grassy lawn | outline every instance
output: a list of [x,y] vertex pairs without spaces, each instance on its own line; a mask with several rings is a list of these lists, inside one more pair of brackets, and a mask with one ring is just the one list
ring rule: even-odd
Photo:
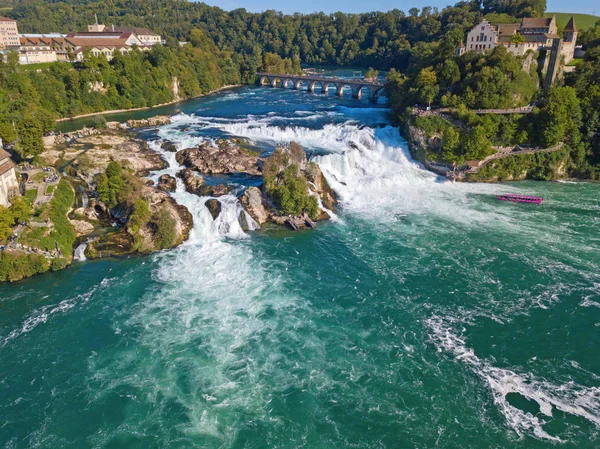
[[46,173],[42,171],[43,172],[39,172],[33,175],[30,179],[36,182],[42,182],[43,180],[47,175]]
[[51,195],[55,189],[57,187],[54,185],[49,185],[46,190],[46,194],[49,195]]
[[24,199],[29,205],[33,205],[34,202],[37,196],[37,189],[28,189],[25,194]]
[[579,14],[552,12],[546,12],[543,17],[551,17],[556,14],[557,25],[561,28],[564,28],[572,16],[574,16],[575,22],[576,27],[581,31],[588,29],[593,27],[598,20],[600,20],[600,16],[596,16],[589,14]]
[[582,58],[578,58],[574,59],[566,65],[569,66],[576,66],[583,62],[585,60]]
[[73,190],[67,181],[63,179],[59,183],[54,196],[47,207],[37,219],[43,220],[47,215],[53,223],[53,228],[39,227],[30,227],[23,232],[19,238],[19,242],[32,247],[37,247],[44,250],[52,251],[57,243],[65,255],[70,255],[72,251],[72,247],[75,240],[75,232],[66,215],[74,201],[75,197]]
[[52,62],[48,63],[40,63],[30,64],[20,65],[20,68],[27,71],[34,71],[38,69],[48,69],[55,62]]

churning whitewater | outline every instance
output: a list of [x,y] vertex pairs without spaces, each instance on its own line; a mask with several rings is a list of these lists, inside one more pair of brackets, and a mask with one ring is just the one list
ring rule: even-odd
[[[0,288],[4,310],[0,330],[0,445],[12,448],[53,447],[363,448],[464,447],[597,447],[600,440],[600,364],[596,356],[600,321],[600,280],[597,185],[519,183],[508,185],[449,184],[428,172],[410,158],[405,141],[388,121],[388,110],[367,103],[293,91],[245,88],[194,101],[167,125],[141,134],[169,165],[148,177],[155,182],[165,173],[175,176],[180,169],[174,154],[161,149],[162,142],[173,142],[179,150],[223,137],[244,137],[267,154],[278,144],[296,141],[318,165],[340,198],[337,220],[321,223],[316,230],[294,233],[272,228],[261,229],[247,217],[253,231],[243,232],[238,219],[245,212],[237,198],[255,178],[216,176],[214,182],[230,182],[233,193],[218,198],[223,210],[214,221],[202,198],[186,192],[180,179],[172,196],[192,213],[195,225],[187,243],[147,258],[77,263],[71,270]],[[497,204],[493,195],[501,192],[543,193],[544,206]]]

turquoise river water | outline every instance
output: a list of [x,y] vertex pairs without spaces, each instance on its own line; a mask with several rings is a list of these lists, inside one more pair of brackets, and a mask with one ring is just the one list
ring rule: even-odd
[[[281,89],[240,88],[179,105],[172,124],[141,133],[158,152],[162,141],[171,140],[181,149],[221,136],[244,136],[269,152],[278,142],[298,141],[321,167],[341,200],[336,219],[319,225],[316,230],[296,233],[273,229],[243,233],[236,220],[241,209],[234,194],[221,198],[223,213],[213,222],[201,199],[178,188],[173,197],[193,213],[195,222],[189,241],[174,250],[119,260],[77,261],[69,269],[0,287],[0,448],[522,448],[596,448],[600,446],[600,185],[581,183],[450,184],[427,172],[409,158],[405,142],[388,122],[387,109],[367,102]],[[493,195],[508,192],[543,195],[541,206],[498,202]],[[172,154],[164,154],[171,167],[150,177],[179,170]],[[225,179],[241,187],[257,180],[240,176]]]

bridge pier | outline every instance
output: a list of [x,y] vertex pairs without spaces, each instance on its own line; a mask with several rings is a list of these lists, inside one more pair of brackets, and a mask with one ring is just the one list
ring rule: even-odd
[[271,86],[272,88],[276,88],[277,86],[277,78],[273,78],[271,81]]
[[342,97],[343,96],[344,86],[343,84],[338,84],[340,85],[336,85],[336,95],[340,97]]
[[359,99],[361,98],[361,90],[363,86],[353,86],[352,89],[352,98]]

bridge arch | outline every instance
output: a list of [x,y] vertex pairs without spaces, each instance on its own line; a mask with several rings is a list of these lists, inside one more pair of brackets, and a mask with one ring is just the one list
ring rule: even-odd
[[278,87],[278,83],[279,83],[279,87],[283,87],[281,80],[281,78],[276,76],[274,76],[270,78],[270,83],[271,87],[275,88]]
[[384,93],[384,87],[368,86],[369,88],[369,98],[372,99],[377,99],[380,95],[380,94]]
[[354,88],[352,85],[342,82],[338,84],[336,84],[336,95],[340,97],[344,96],[344,92],[347,88],[351,90],[354,97]]
[[320,88],[323,93],[323,84],[318,80],[314,80],[309,83],[309,89],[308,87],[309,92],[314,93],[315,91],[316,86],[319,85]]
[[281,81],[281,87],[284,88],[288,88],[288,84],[291,83],[292,83],[292,85],[291,87],[293,88],[295,84],[293,79],[287,78],[283,78]]
[[299,90],[300,90],[303,84],[307,87],[307,90],[311,89],[310,88],[310,83],[306,80],[300,79],[296,79],[294,85],[294,89]]
[[267,76],[262,76],[259,81],[260,85],[262,86],[266,85],[270,85],[271,83],[270,78]]
[[332,86],[334,86],[337,92],[338,87],[337,83],[328,81],[322,83],[322,93],[327,94],[329,94],[329,88]]

